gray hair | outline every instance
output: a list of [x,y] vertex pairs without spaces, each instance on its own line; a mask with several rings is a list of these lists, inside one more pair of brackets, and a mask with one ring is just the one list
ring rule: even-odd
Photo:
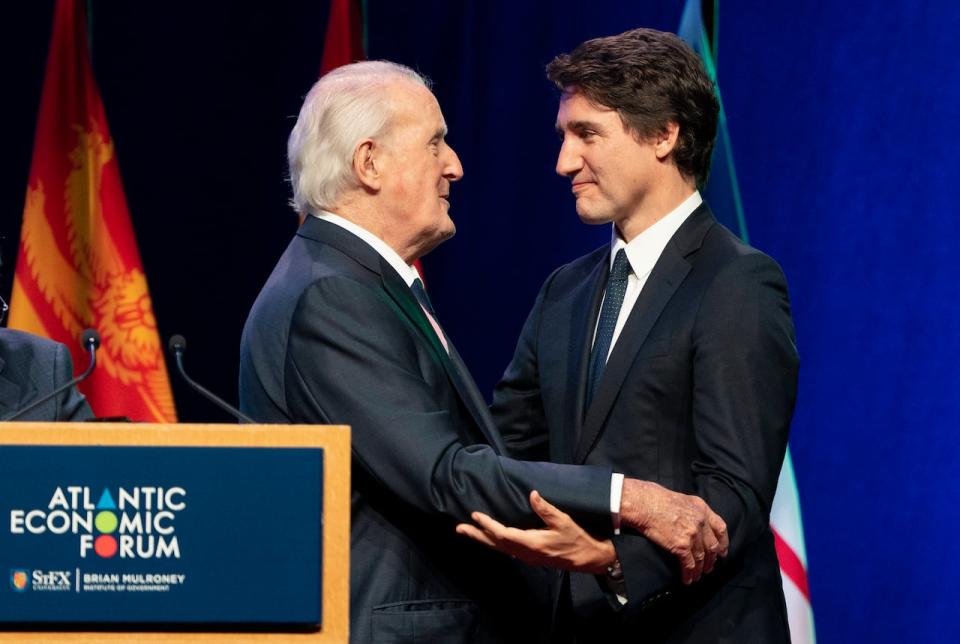
[[289,137],[287,148],[290,181],[293,193],[290,203],[299,214],[331,209],[345,190],[356,186],[352,171],[353,154],[357,145],[362,139],[379,137],[386,131],[391,111],[390,101],[385,100],[385,88],[394,81],[406,79],[429,87],[428,81],[415,71],[405,66],[386,61],[365,61],[336,68],[319,79],[307,94],[295,125]]

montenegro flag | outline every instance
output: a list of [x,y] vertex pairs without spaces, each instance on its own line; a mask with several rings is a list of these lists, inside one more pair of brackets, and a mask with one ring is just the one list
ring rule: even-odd
[[81,386],[98,416],[127,416],[136,421],[176,422],[175,408],[146,281],[129,216],[112,139],[89,59],[84,1],[57,0],[24,211],[20,245],[11,300],[9,326],[61,341],[71,349],[75,365],[88,362],[79,341],[85,327],[97,328],[102,338],[97,371]]

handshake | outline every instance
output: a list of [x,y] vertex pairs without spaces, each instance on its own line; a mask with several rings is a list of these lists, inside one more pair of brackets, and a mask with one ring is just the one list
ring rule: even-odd
[[[717,559],[728,555],[729,539],[725,522],[699,497],[671,491],[655,483],[626,478],[624,482],[620,510],[621,521],[679,559],[683,582],[688,585],[713,570]],[[618,562],[612,541],[596,539],[582,528],[567,514],[552,505],[534,491],[530,495],[531,508],[544,520],[545,527],[525,530],[509,527],[480,512],[474,512],[471,516],[475,524],[462,523],[457,526],[457,532],[529,564],[595,574],[605,574],[615,570]]]

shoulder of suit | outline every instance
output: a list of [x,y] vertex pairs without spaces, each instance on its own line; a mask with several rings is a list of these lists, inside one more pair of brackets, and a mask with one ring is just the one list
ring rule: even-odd
[[545,280],[540,290],[540,298],[552,297],[559,293],[567,293],[581,285],[588,280],[598,264],[608,262],[610,245],[608,244],[595,250],[568,263],[564,264],[553,270]]
[[337,254],[374,272],[379,271],[382,264],[380,254],[364,240],[351,232],[335,224],[309,216],[294,238],[294,243],[304,245],[306,252],[312,256],[319,254],[326,256]]
[[385,287],[380,277],[366,271],[352,268],[348,270],[324,270],[316,272],[303,286],[297,294],[291,314],[295,317],[304,315],[336,318],[356,316],[366,316],[371,320],[383,317],[391,319],[396,312],[393,298]]
[[370,300],[380,286],[380,276],[337,247],[322,242],[296,236],[280,259],[254,302],[245,325],[244,339],[281,335],[276,341],[286,344],[286,330],[309,298],[314,304],[324,302],[335,311],[349,306],[352,310],[362,306],[361,300]]
[[7,377],[16,380],[20,379],[33,380],[38,377],[37,374],[50,372],[56,364],[61,351],[66,355],[68,351],[66,346],[58,342],[26,332],[4,328],[0,330],[0,364]]
[[280,280],[289,288],[304,288],[316,281],[333,277],[342,277],[370,284],[378,283],[383,269],[380,255],[357,238],[353,239],[348,238],[349,232],[336,230],[335,233],[343,232],[342,238],[333,243],[323,238],[313,238],[298,234],[292,241],[274,269],[270,282]]
[[610,244],[605,244],[597,249],[559,267],[554,271],[551,277],[557,276],[563,278],[571,278],[578,280],[589,274],[594,270],[598,263],[604,263],[609,262],[610,250]]
[[0,350],[7,357],[12,354],[21,354],[27,352],[43,355],[54,355],[61,343],[31,333],[13,329],[3,328],[0,331]]
[[717,268],[733,264],[744,267],[758,265],[771,265],[781,270],[779,265],[773,258],[743,241],[721,224],[715,224],[707,233],[703,241],[701,252],[705,258],[714,260],[710,263],[716,264]]

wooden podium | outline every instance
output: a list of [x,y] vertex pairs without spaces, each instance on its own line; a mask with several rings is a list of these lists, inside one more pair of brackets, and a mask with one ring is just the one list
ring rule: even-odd
[[14,631],[0,632],[0,642],[124,642],[347,642],[349,621],[350,467],[350,430],[346,426],[170,424],[89,423],[0,423],[0,450],[5,445],[206,447],[323,448],[323,528],[322,629],[310,633],[228,632],[219,633],[182,631],[145,632],[132,629],[121,631],[52,631],[32,632]]

